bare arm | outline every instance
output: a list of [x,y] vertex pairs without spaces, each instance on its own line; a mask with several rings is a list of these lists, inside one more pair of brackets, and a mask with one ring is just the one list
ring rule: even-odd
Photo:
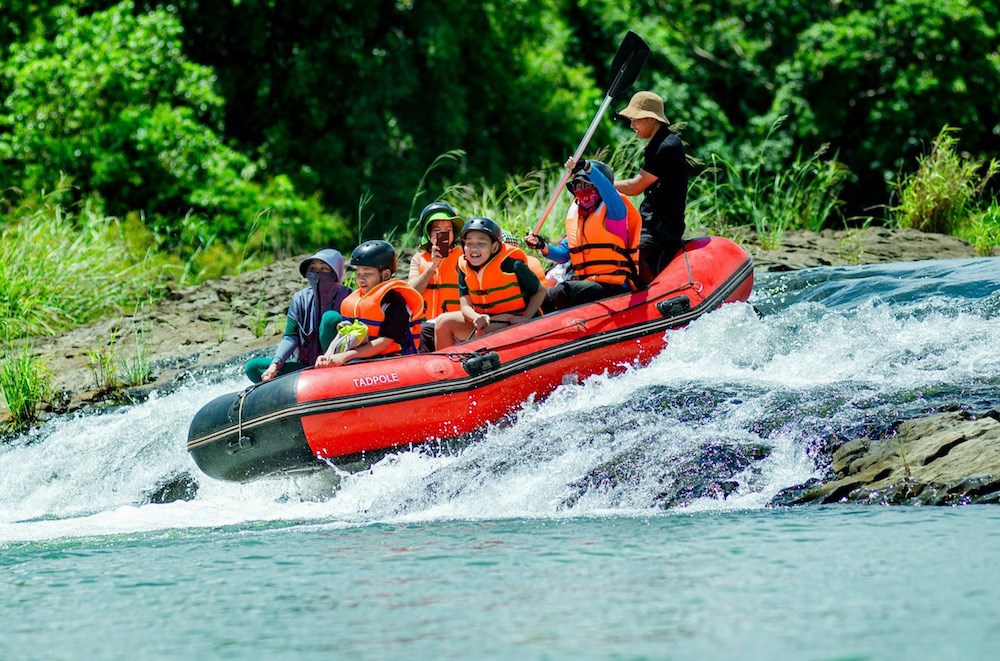
[[421,274],[420,269],[423,258],[420,253],[415,253],[411,260],[408,277],[408,284],[422,294],[437,271],[442,259],[438,247],[432,246],[432,262]]
[[465,295],[460,297],[460,303],[461,311],[465,321],[472,323],[474,329],[478,330],[487,327],[490,321],[490,316],[486,314],[482,313],[475,309],[469,296]]
[[389,338],[379,337],[369,342],[366,342],[354,348],[343,352],[332,354],[325,354],[316,360],[316,367],[325,367],[340,366],[352,360],[368,358],[380,355],[386,346],[395,341]]
[[544,285],[540,285],[538,290],[529,300],[526,308],[522,315],[513,315],[520,318],[513,322],[515,323],[525,322],[532,320],[545,299],[547,290]]
[[621,193],[630,196],[638,195],[644,192],[647,188],[658,180],[658,177],[644,170],[640,169],[639,174],[632,178],[616,181],[613,186]]

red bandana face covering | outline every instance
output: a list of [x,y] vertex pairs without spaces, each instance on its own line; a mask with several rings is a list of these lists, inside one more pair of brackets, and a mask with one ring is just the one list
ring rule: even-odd
[[600,195],[596,188],[591,185],[580,190],[575,191],[574,194],[579,207],[586,209],[594,209],[600,202]]

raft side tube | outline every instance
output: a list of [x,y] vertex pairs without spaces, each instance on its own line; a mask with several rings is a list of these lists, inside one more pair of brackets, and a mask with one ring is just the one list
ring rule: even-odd
[[[281,410],[295,402],[296,375],[290,375],[275,380],[270,387],[253,389],[221,396],[210,402],[195,415],[189,428],[188,443],[189,452],[201,471],[215,479],[242,482],[272,474],[323,468],[325,464],[317,459],[310,448],[298,418],[277,416],[261,425],[260,419]],[[247,425],[255,420],[257,424]]]

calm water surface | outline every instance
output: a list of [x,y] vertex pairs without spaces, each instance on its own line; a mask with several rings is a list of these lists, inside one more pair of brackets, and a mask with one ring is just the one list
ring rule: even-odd
[[[322,474],[236,485],[201,477],[185,450],[187,423],[205,401],[243,386],[237,367],[137,406],[59,419],[0,449],[0,660],[41,659],[565,658],[636,659],[993,659],[1000,648],[1000,508],[893,508],[838,506],[786,509],[766,507],[776,493],[822,473],[816,449],[829,440],[882,433],[897,420],[955,405],[977,411],[1000,406],[1000,259],[984,259],[806,271],[760,278],[751,305],[733,304],[669,334],[664,352],[648,367],[561,388],[545,401],[527,403],[513,420],[489,429],[460,452],[402,452],[357,475]],[[190,485],[188,498],[154,505],[153,494],[170,482]]]
[[345,527],[336,523],[291,524],[180,531],[9,545],[4,553],[2,653],[8,659],[147,658],[603,658],[991,658],[1000,645],[1000,562],[1000,510],[987,507],[940,509],[827,507],[811,509],[575,518],[413,522]]

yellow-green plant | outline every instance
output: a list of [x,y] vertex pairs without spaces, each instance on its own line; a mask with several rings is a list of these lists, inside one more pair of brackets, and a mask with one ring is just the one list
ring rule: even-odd
[[120,389],[122,385],[118,374],[118,364],[115,357],[114,344],[117,338],[114,334],[108,345],[87,349],[84,354],[87,359],[88,367],[93,375],[95,387],[99,393],[107,394],[114,393]]
[[971,244],[979,255],[984,256],[997,255],[1000,248],[1000,204],[994,203],[985,210],[971,215],[969,221],[959,228],[958,235]]
[[128,351],[118,351],[118,362],[121,372],[121,380],[124,386],[137,386],[148,382],[152,375],[148,344],[146,340],[146,332],[144,328],[133,323],[133,329],[131,337],[131,345]]
[[973,223],[979,214],[978,202],[988,182],[1000,169],[1000,162],[993,158],[988,164],[981,159],[965,158],[958,151],[957,129],[946,125],[935,138],[929,153],[919,158],[917,171],[903,178],[897,188],[899,204],[892,209],[895,220],[901,227],[917,229],[921,231],[948,234],[957,233],[962,226]]
[[220,318],[213,323],[213,331],[218,344],[220,344],[225,340],[232,323],[235,313],[233,309],[229,308],[222,313]]
[[255,337],[260,338],[265,334],[270,318],[270,316],[265,301],[261,300],[255,306],[249,320],[249,328]]
[[10,345],[6,347],[0,367],[0,389],[11,415],[11,427],[15,432],[26,428],[36,420],[38,408],[52,395],[51,375],[41,359],[35,355],[30,344],[24,343],[17,347]]

